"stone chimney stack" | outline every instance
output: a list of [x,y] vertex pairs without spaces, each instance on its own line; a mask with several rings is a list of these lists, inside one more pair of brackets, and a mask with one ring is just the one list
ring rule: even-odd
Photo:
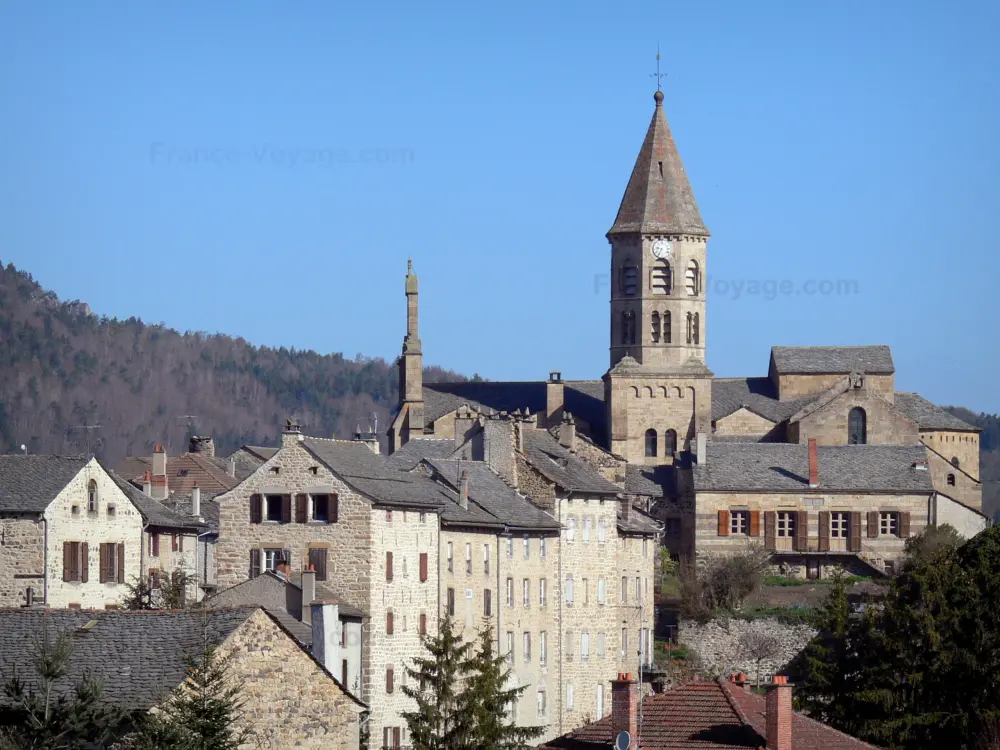
[[152,467],[151,486],[151,497],[158,500],[165,500],[169,494],[167,471],[167,453],[162,445],[155,445],[154,450]]
[[211,458],[215,458],[215,446],[213,438],[207,437],[192,436],[189,441],[189,453],[200,453]]
[[469,503],[469,476],[467,470],[463,470],[459,482],[459,490],[460,504],[463,509],[467,510]]
[[792,700],[792,688],[787,683],[787,677],[775,676],[766,696],[766,740],[768,750],[792,750],[792,719],[793,715]]
[[819,485],[819,476],[818,457],[817,440],[811,437],[808,441],[809,484],[810,488],[817,488]]
[[314,565],[309,565],[308,570],[303,571],[301,579],[301,618],[303,623],[307,625],[312,625],[312,604],[316,599],[316,573]]
[[152,492],[152,488],[151,471],[147,469],[144,476],[143,483],[142,491],[147,495],[151,496]]
[[568,450],[573,451],[575,448],[575,442],[576,432],[575,421],[573,417],[569,412],[565,412],[561,424],[559,425],[558,438],[560,445]]
[[559,425],[563,417],[564,403],[564,385],[559,371],[551,371],[546,386],[546,399],[545,428],[551,428]]
[[634,750],[639,747],[638,704],[638,693],[637,684],[630,673],[619,673],[617,680],[612,681],[612,736],[616,738],[622,730],[628,732],[632,740],[629,746],[629,750]]
[[228,460],[227,468],[227,472],[229,476],[235,478],[236,474],[236,460],[234,455],[231,455]]
[[488,466],[509,485],[513,487],[517,487],[517,475],[516,471],[514,421],[505,411],[489,415],[484,424],[484,459]]
[[197,518],[201,518],[201,496],[200,488],[196,485],[192,488],[191,495],[191,515]]
[[282,448],[284,448],[302,441],[304,437],[302,434],[300,425],[293,419],[287,419],[282,437]]

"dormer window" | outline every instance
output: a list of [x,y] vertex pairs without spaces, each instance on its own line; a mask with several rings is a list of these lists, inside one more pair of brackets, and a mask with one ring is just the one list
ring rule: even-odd
[[96,513],[98,509],[98,490],[96,481],[92,479],[88,483],[88,512],[92,513]]

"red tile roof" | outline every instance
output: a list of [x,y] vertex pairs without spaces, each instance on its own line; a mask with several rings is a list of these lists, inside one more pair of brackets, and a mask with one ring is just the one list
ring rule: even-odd
[[[238,483],[238,479],[229,475],[209,458],[199,453],[187,453],[174,457],[167,457],[168,490],[171,494],[175,492],[189,493],[196,484],[203,493],[218,494],[229,490]],[[142,457],[127,457],[123,463],[120,473],[131,481],[142,483],[146,470],[152,468],[152,458]]]
[[[640,746],[645,750],[733,750],[741,748],[762,748],[766,745],[765,696],[746,692],[724,680],[716,682],[691,682],[645,699],[642,703],[642,724],[640,734]],[[792,728],[793,750],[875,750],[871,746],[800,714],[794,714]],[[538,750],[605,750],[612,747],[614,742],[612,718],[608,716],[539,746]]]

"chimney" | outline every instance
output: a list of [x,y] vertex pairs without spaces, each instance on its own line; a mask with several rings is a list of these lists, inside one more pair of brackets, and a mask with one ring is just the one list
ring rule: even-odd
[[373,432],[356,432],[354,436],[355,441],[359,442],[367,446],[374,454],[380,454],[380,447],[377,434]]
[[766,740],[768,750],[792,750],[792,688],[787,682],[787,677],[775,676],[766,696]]
[[312,654],[332,675],[341,675],[341,638],[339,630],[339,606],[338,602],[314,601],[309,605],[312,630]]
[[752,692],[750,681],[745,673],[740,672],[732,675],[731,682],[745,692]]
[[817,442],[815,438],[809,438],[808,443],[809,481],[810,488],[817,488],[819,485],[818,470],[818,461]]
[[213,438],[207,437],[192,436],[189,441],[189,453],[201,453],[208,457],[215,458],[215,447]]
[[227,472],[229,476],[235,478],[236,474],[236,460],[234,455],[231,455],[228,460]]
[[301,621],[307,625],[311,625],[312,621],[312,604],[316,599],[316,575],[315,566],[310,564],[307,570],[303,571],[301,579]]
[[628,750],[633,750],[639,747],[638,726],[638,695],[637,684],[630,673],[619,673],[617,680],[612,681],[612,736],[617,737],[621,731],[628,732],[631,738]]
[[150,496],[158,500],[165,500],[169,495],[169,491],[167,473],[167,455],[165,449],[160,445],[156,445],[154,448],[152,473],[151,478],[151,489]]
[[707,435],[703,432],[698,432],[696,438],[696,461],[699,466],[705,465],[707,458]]
[[152,490],[151,471],[147,469],[144,476],[142,489],[145,494],[151,496]]
[[559,425],[563,415],[564,403],[564,387],[560,372],[554,371],[549,373],[549,377],[546,386],[546,400],[545,427],[550,428]]
[[515,447],[514,422],[506,412],[501,412],[488,415],[484,425],[484,458],[490,469],[500,476],[506,483],[512,486],[517,486],[517,475],[515,453]]
[[200,488],[196,485],[192,488],[191,495],[191,515],[197,518],[201,519],[200,494]]
[[302,441],[303,437],[300,425],[293,419],[287,419],[284,427],[282,438],[282,448],[286,447]]
[[467,510],[469,501],[469,478],[467,470],[463,470],[459,482],[459,490],[460,504],[463,509]]
[[559,426],[558,439],[560,445],[568,450],[573,451],[575,447],[575,437],[576,431],[575,422],[572,416],[569,412],[565,412],[562,422]]

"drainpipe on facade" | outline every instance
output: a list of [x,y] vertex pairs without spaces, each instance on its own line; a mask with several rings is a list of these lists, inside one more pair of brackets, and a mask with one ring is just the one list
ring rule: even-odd
[[43,529],[43,602],[48,607],[48,558],[49,554],[48,535],[48,527],[47,520],[43,515],[42,519]]
[[564,583],[562,569],[563,543],[562,536],[562,501],[556,496],[556,501],[558,509],[557,517],[560,527],[557,547],[559,551],[557,566],[557,580],[559,625],[558,632],[560,654],[559,665],[559,704],[560,708],[559,717],[559,736],[564,735],[563,720],[565,712],[566,688],[563,677],[563,666],[565,655],[564,651],[565,641],[563,632],[564,624],[563,612],[564,600]]

